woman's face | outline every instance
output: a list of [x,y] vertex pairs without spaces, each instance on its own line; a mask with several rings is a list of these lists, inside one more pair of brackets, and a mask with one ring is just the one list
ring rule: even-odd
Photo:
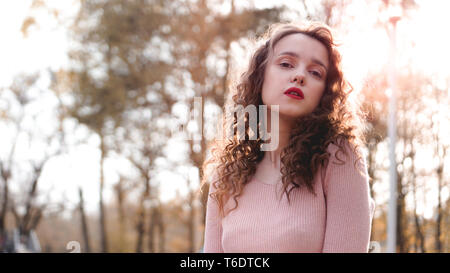
[[[284,37],[275,44],[273,52],[269,52],[268,61],[265,71],[262,89],[262,101],[270,110],[270,105],[279,105],[279,115],[288,118],[297,118],[311,113],[318,105],[325,89],[328,66],[328,53],[326,47],[318,41],[304,34],[296,33]],[[286,92],[290,90],[298,93],[297,94]]]

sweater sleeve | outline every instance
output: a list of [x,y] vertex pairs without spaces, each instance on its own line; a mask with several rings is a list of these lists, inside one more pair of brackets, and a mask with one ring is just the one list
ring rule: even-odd
[[204,253],[223,253],[222,242],[222,225],[217,202],[209,196],[217,189],[214,188],[213,183],[210,183],[206,213],[206,218],[204,240]]
[[[326,217],[326,228],[324,242],[322,252],[368,252],[370,238],[372,217],[375,209],[375,204],[370,195],[366,163],[364,156],[354,164],[358,157],[350,146],[346,141],[344,146],[349,156],[345,156],[342,152],[338,152],[337,159],[335,155],[338,147],[331,143],[327,149],[331,153],[326,171],[324,182],[324,189],[326,201],[327,216]],[[362,175],[359,171],[361,171],[366,175]],[[344,165],[340,160],[345,161]]]

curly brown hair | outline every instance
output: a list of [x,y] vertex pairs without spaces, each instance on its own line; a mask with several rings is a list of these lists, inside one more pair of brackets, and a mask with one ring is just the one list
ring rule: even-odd
[[[363,157],[358,148],[365,143],[364,135],[366,127],[364,122],[365,116],[357,100],[348,100],[350,94],[353,90],[352,86],[344,79],[341,67],[341,56],[333,39],[332,30],[324,24],[314,22],[303,25],[291,23],[280,23],[272,25],[262,37],[263,44],[258,47],[250,60],[249,66],[246,72],[242,74],[240,80],[230,94],[231,99],[224,105],[224,110],[234,109],[239,105],[245,107],[252,105],[256,106],[263,105],[261,94],[264,79],[264,75],[269,53],[280,40],[288,35],[302,33],[322,43],[327,49],[330,64],[324,92],[316,109],[310,114],[297,118],[294,127],[291,131],[288,144],[281,153],[281,170],[283,189],[290,203],[289,196],[292,190],[305,186],[312,194],[316,194],[313,188],[314,176],[320,167],[326,166],[330,156],[326,149],[331,142],[339,147],[334,156],[340,151],[348,155],[344,147],[347,143],[354,147],[354,151],[358,157],[354,164]],[[264,142],[259,133],[256,140],[249,140],[249,127],[245,126],[245,139],[239,138],[235,134],[237,122],[237,117],[233,114],[232,118],[223,122],[223,128],[234,128],[233,136],[224,140],[214,141],[211,145],[211,158],[203,163],[203,169],[202,186],[213,178],[211,182],[217,190],[209,195],[217,202],[221,217],[225,216],[224,206],[232,196],[236,204],[233,210],[238,207],[238,199],[241,195],[244,187],[255,173],[259,162],[263,159],[264,153],[260,147]],[[260,129],[261,118],[258,113],[258,129]],[[249,117],[245,115],[246,125]],[[210,170],[214,168],[214,175]],[[288,192],[289,185],[293,185]]]

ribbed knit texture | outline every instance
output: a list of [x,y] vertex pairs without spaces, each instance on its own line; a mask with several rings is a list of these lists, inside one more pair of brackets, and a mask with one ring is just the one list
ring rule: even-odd
[[[376,204],[370,196],[366,163],[358,161],[355,168],[354,163],[357,157],[347,143],[345,147],[349,157],[339,152],[337,158],[346,161],[344,165],[334,156],[338,146],[330,144],[327,150],[331,155],[328,165],[324,168],[318,170],[314,180],[315,196],[305,188],[295,189],[290,193],[290,206],[283,190],[281,182],[272,185],[266,181],[259,181],[252,179],[245,187],[242,195],[238,200],[238,207],[221,219],[216,201],[210,197],[208,199],[204,243],[204,252],[232,252],[236,253],[251,252],[263,252],[268,253],[285,252],[368,252],[372,219]],[[226,210],[236,206],[232,198],[225,205]],[[210,186],[210,194],[214,191],[214,187]],[[362,170],[365,176],[359,173],[358,169]]]

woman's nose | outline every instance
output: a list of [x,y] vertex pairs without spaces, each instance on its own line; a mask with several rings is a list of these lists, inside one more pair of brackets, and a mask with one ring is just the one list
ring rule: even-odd
[[305,76],[303,72],[297,72],[293,75],[292,82],[293,82],[297,83],[301,85],[304,85],[305,83]]

